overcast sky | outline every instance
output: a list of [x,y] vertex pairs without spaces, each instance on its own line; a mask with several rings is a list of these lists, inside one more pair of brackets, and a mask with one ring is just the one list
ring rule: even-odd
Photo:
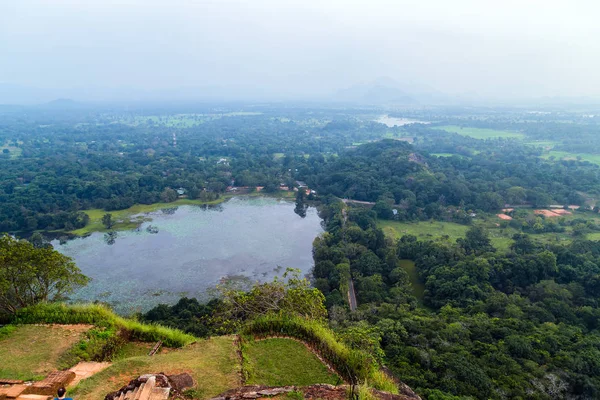
[[169,88],[209,86],[241,86],[263,92],[299,95],[324,93],[381,77],[390,77],[401,83],[426,85],[448,94],[476,93],[482,96],[502,98],[513,96],[600,96],[600,2],[583,0],[418,0],[414,1],[392,0],[247,0],[196,0],[0,0],[0,82],[51,88],[138,88],[150,90]]

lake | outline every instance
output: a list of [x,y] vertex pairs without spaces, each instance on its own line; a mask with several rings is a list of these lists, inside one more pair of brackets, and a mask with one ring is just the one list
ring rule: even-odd
[[216,285],[224,280],[231,280],[242,284],[271,280],[277,275],[281,276],[287,267],[299,268],[303,274],[310,272],[313,265],[312,254],[312,243],[315,237],[323,232],[316,210],[310,207],[304,219],[294,213],[294,203],[267,197],[237,197],[217,206],[181,206],[148,214],[153,221],[144,223],[136,230],[116,232],[116,238],[97,232],[85,238],[76,238],[61,245],[56,241],[52,242],[56,250],[73,258],[83,273],[92,278],[91,284],[71,295],[72,301],[88,301],[99,300],[111,304],[117,312],[124,314],[147,310],[159,303],[173,303],[183,296],[207,299]]
[[389,127],[402,126],[416,123],[425,124],[430,124],[427,122],[416,120],[404,118],[399,118],[391,117],[388,115],[383,115],[374,121],[384,124]]

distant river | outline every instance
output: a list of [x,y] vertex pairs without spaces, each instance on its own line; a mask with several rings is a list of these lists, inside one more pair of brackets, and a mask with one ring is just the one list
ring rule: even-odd
[[117,237],[111,238],[103,233],[94,233],[88,237],[74,239],[61,246],[56,240],[52,243],[57,250],[73,258],[84,274],[92,278],[92,282],[72,296],[73,300],[93,301],[98,300],[109,303],[119,312],[126,314],[135,311],[145,311],[159,303],[174,303],[182,296],[208,298],[212,289],[222,280],[232,280],[239,283],[270,280],[277,275],[281,276],[287,267],[299,268],[304,275],[312,269],[312,241],[323,231],[315,208],[308,209],[305,219],[294,213],[294,203],[266,197],[236,197],[218,206],[181,206],[148,214],[153,220],[145,223],[137,230],[117,232]]

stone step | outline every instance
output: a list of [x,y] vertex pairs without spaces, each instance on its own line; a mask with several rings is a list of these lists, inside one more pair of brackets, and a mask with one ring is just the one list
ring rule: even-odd
[[75,379],[76,375],[73,371],[53,371],[44,379],[42,381],[36,382],[27,389],[26,394],[37,394],[42,395],[53,396],[57,391],[61,387],[65,387],[71,382]]
[[142,383],[137,389],[137,391],[134,397],[134,400],[139,400],[144,387],[145,387],[145,383]]
[[152,391],[150,395],[149,400],[167,400],[169,396],[170,392],[170,388],[167,388],[155,387]]
[[134,390],[128,392],[126,398],[128,400],[133,400],[137,394],[139,390],[139,387],[135,387]]
[[5,391],[4,396],[8,399],[15,399],[25,392],[28,388],[28,386],[23,384],[18,384],[10,387]]
[[149,400],[150,396],[151,393],[155,386],[156,380],[155,376],[152,376],[148,378],[148,379],[145,383],[144,387],[140,391],[139,400]]

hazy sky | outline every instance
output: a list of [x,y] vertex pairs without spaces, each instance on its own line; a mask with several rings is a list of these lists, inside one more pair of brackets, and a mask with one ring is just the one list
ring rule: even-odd
[[247,0],[184,1],[180,0],[0,0],[0,82],[52,88],[132,88],[153,89],[223,85],[232,87],[241,86],[266,93],[321,94],[384,76],[392,78],[403,84],[423,84],[449,94],[476,93],[483,96],[600,96],[600,3],[596,0],[430,0],[405,1],[401,0]]

